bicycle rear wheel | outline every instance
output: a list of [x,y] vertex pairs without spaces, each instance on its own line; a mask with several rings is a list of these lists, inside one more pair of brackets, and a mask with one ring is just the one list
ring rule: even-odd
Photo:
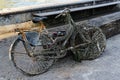
[[[28,54],[26,50],[27,47],[23,41],[19,39],[17,39],[17,41],[16,39],[12,45],[11,45],[10,49],[10,53],[11,59],[15,67],[19,70],[24,74],[31,76],[37,75],[45,72],[51,67],[54,62],[54,59],[52,58],[47,58],[43,55],[41,55],[33,57],[28,56]],[[34,54],[41,54],[40,50],[43,50],[44,49],[43,46],[30,46],[33,51]]]

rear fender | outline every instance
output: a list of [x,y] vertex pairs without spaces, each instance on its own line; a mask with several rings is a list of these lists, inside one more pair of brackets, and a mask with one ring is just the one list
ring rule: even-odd
[[19,36],[18,38],[14,40],[10,46],[9,51],[9,60],[12,60],[12,49],[14,46],[16,41],[20,40],[23,41],[21,37]]

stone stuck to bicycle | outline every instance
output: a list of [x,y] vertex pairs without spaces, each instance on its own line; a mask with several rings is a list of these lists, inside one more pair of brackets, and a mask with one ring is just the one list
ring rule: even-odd
[[70,14],[70,10],[68,9],[64,9],[60,14],[55,17],[56,18],[61,18],[65,17],[65,21],[67,22],[68,26],[67,30],[62,30],[53,32],[49,32],[46,28],[44,21],[47,17],[45,16],[33,16],[33,20],[32,20],[35,24],[39,24],[39,30],[35,31],[35,30],[30,31],[26,31],[18,29],[14,30],[17,32],[19,32],[18,35],[17,39],[11,44],[9,52],[9,56],[15,67],[23,73],[27,75],[33,76],[36,75],[46,72],[56,61],[58,59],[62,58],[68,54],[67,52],[70,50],[73,54],[73,59],[77,61],[94,59],[99,57],[102,53],[104,50],[106,46],[106,38],[101,29],[97,27],[87,27],[83,25],[77,25],[72,18]]

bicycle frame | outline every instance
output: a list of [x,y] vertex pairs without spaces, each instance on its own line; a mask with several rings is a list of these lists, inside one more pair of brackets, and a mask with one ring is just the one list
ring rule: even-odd
[[[63,50],[60,51],[63,52],[77,48],[81,46],[84,46],[90,43],[91,42],[87,40],[81,31],[78,31],[77,27],[78,27],[75,23],[70,14],[70,13],[69,9],[65,9],[68,10],[64,13],[62,14],[66,16],[66,20],[69,25],[69,27],[67,31],[66,30],[67,34],[65,36],[63,44],[62,42],[62,47],[65,47],[68,41],[71,40],[72,43],[73,41],[75,38],[75,37],[77,34],[77,33],[81,34],[79,36],[82,38],[85,43],[81,44],[79,44],[75,46],[70,45],[69,47]],[[81,29],[82,31],[82,28]],[[89,37],[89,36],[88,35],[88,37]]]
[[[44,18],[38,17],[37,16],[38,20],[36,20],[37,24],[35,25],[39,26],[39,30],[38,28],[37,32],[28,31],[28,33],[23,30],[18,29],[17,31],[19,35],[18,37],[11,46],[9,50],[9,57],[12,61],[15,67],[23,73],[29,75],[35,75],[43,73],[47,71],[57,59],[62,58],[66,56],[68,50],[72,50],[70,51],[74,54],[73,55],[74,60],[79,61],[83,60],[84,59],[94,59],[100,56],[103,51],[104,51],[105,47],[106,40],[105,37],[100,28],[92,27],[94,28],[88,28],[82,25],[76,25],[70,14],[70,10],[69,9],[65,9],[62,13],[58,15],[58,17],[61,15],[65,16],[69,27],[66,31],[67,32],[61,31],[55,32],[55,34],[49,35],[49,33],[45,26],[41,20],[44,20]],[[28,65],[23,65],[25,64],[30,64]],[[25,58],[23,57],[27,57],[27,59]],[[23,64],[20,63],[23,62]]]
[[[39,27],[38,33],[39,31],[39,33],[37,37],[38,37],[37,41],[41,41],[39,39],[39,35],[40,37],[45,30],[45,33],[43,33],[47,35],[47,36],[51,41],[54,47],[54,44],[62,41],[61,45],[62,49],[60,52],[62,53],[67,51],[70,50],[75,49],[75,48],[89,44],[87,41],[88,40],[84,37],[83,33],[77,30],[77,26],[73,20],[70,14],[70,13],[69,9],[66,9],[66,12],[62,13],[65,14],[67,23],[68,23],[69,27],[67,31],[66,30],[66,35],[63,37],[58,37],[54,39],[53,38],[48,36],[49,34],[49,33],[46,28],[42,21],[41,21],[38,23],[37,24]],[[29,47],[31,46],[30,43],[29,39],[27,38],[27,34],[22,30],[18,29],[17,33],[18,32],[19,32],[19,36],[24,43],[24,45],[28,46],[25,48],[29,56],[32,57],[34,53],[33,53],[31,48]],[[68,47],[66,47],[67,42],[69,42],[69,39],[72,43],[73,41],[74,40],[76,35],[77,35],[77,33],[81,34],[79,35],[83,40],[84,41],[88,43],[85,43],[73,46],[71,45]],[[44,46],[41,44],[42,45],[38,45],[38,43],[34,46]],[[63,57],[62,55],[61,57]]]

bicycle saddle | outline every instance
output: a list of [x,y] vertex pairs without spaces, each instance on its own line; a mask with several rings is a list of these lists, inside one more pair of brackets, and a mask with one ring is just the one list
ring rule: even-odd
[[32,22],[35,23],[39,23],[39,22],[47,19],[47,17],[41,16],[36,16],[32,18]]

